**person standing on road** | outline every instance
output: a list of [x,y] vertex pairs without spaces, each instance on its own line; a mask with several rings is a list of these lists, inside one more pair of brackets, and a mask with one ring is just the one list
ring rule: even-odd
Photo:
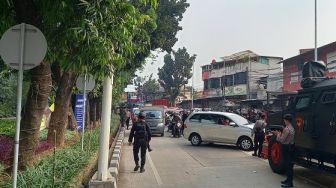
[[293,167],[294,165],[292,161],[293,160],[294,150],[294,142],[295,130],[291,124],[292,120],[292,115],[288,114],[286,114],[283,119],[284,121],[285,126],[282,132],[277,131],[273,131],[273,132],[276,136],[277,141],[281,143],[282,145],[282,151],[284,159],[285,167],[286,174],[287,178],[286,180],[281,182],[281,187],[293,187],[293,174],[294,176]]
[[[146,170],[144,168],[146,156],[146,152],[147,146],[149,143],[151,139],[151,133],[150,129],[148,125],[145,121],[145,114],[141,111],[138,116],[138,121],[136,124],[132,126],[130,134],[128,141],[130,146],[132,143],[134,137],[133,150],[133,155],[136,166],[135,165],[134,171],[138,171],[139,167],[140,169],[140,173],[142,173]],[[139,149],[141,152],[141,168],[139,165]]]
[[265,116],[266,115],[262,114],[259,120],[256,121],[252,130],[252,139],[254,136],[254,154],[253,152],[252,156],[256,156],[261,157],[261,153],[264,140],[265,134],[264,130],[266,127]]
[[188,117],[188,115],[186,111],[183,111],[182,120],[181,134],[184,135],[184,129],[186,128],[185,121]]

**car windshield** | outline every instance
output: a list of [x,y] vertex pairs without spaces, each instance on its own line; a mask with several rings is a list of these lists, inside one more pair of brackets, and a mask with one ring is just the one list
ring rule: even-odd
[[134,109],[134,114],[137,115],[141,112],[139,111],[141,110],[137,109],[135,111]]
[[149,119],[158,119],[162,118],[162,114],[161,111],[149,110],[151,111],[143,111],[146,115],[145,119],[146,118]]
[[251,123],[248,121],[248,120],[241,116],[236,114],[230,114],[228,117],[232,119],[237,125],[246,125]]

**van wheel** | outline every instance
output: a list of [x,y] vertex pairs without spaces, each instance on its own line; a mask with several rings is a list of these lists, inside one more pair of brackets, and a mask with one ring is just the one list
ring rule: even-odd
[[276,137],[274,134],[269,141],[268,150],[268,158],[269,164],[273,172],[281,174],[284,174],[285,170],[285,167],[282,153],[281,152],[281,145],[277,140],[276,142]]
[[161,135],[162,138],[164,136],[164,132],[162,132]]
[[200,145],[202,141],[200,136],[197,134],[192,134],[190,140],[192,145],[195,146],[199,146]]
[[241,139],[240,137],[239,144],[240,148],[245,151],[249,151],[252,150],[253,146],[252,140],[250,138],[246,137],[242,137]]

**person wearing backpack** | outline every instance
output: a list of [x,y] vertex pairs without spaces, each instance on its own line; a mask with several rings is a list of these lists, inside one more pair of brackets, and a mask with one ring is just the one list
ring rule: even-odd
[[267,124],[266,125],[265,118],[266,118],[265,114],[262,114],[259,120],[256,121],[252,130],[252,138],[254,138],[254,153],[251,155],[261,157],[262,146],[264,141],[265,134],[264,129],[265,129]]
[[[151,133],[150,129],[148,125],[145,121],[145,114],[141,111],[138,116],[138,122],[134,125],[132,126],[128,141],[130,146],[131,145],[134,138],[133,149],[133,155],[135,163],[136,167],[135,165],[134,171],[138,171],[140,167],[140,173],[141,173],[145,172],[144,165],[145,165],[146,153],[147,147],[151,139]],[[139,166],[139,152],[140,150],[141,160],[141,166]]]

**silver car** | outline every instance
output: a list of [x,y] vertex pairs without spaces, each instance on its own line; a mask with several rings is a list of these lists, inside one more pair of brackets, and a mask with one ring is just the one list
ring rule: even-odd
[[164,108],[158,107],[145,107],[141,109],[145,114],[145,120],[149,126],[152,133],[153,134],[159,134],[162,136],[164,136],[165,123],[165,117]]
[[196,112],[191,114],[185,121],[186,127],[184,131],[184,137],[190,141],[192,145],[199,145],[203,142],[218,143],[234,144],[238,146],[243,150],[250,150],[253,148],[253,144],[251,136],[251,132],[254,125],[250,123],[247,119],[237,114],[224,112],[217,112],[212,111],[208,112]]

